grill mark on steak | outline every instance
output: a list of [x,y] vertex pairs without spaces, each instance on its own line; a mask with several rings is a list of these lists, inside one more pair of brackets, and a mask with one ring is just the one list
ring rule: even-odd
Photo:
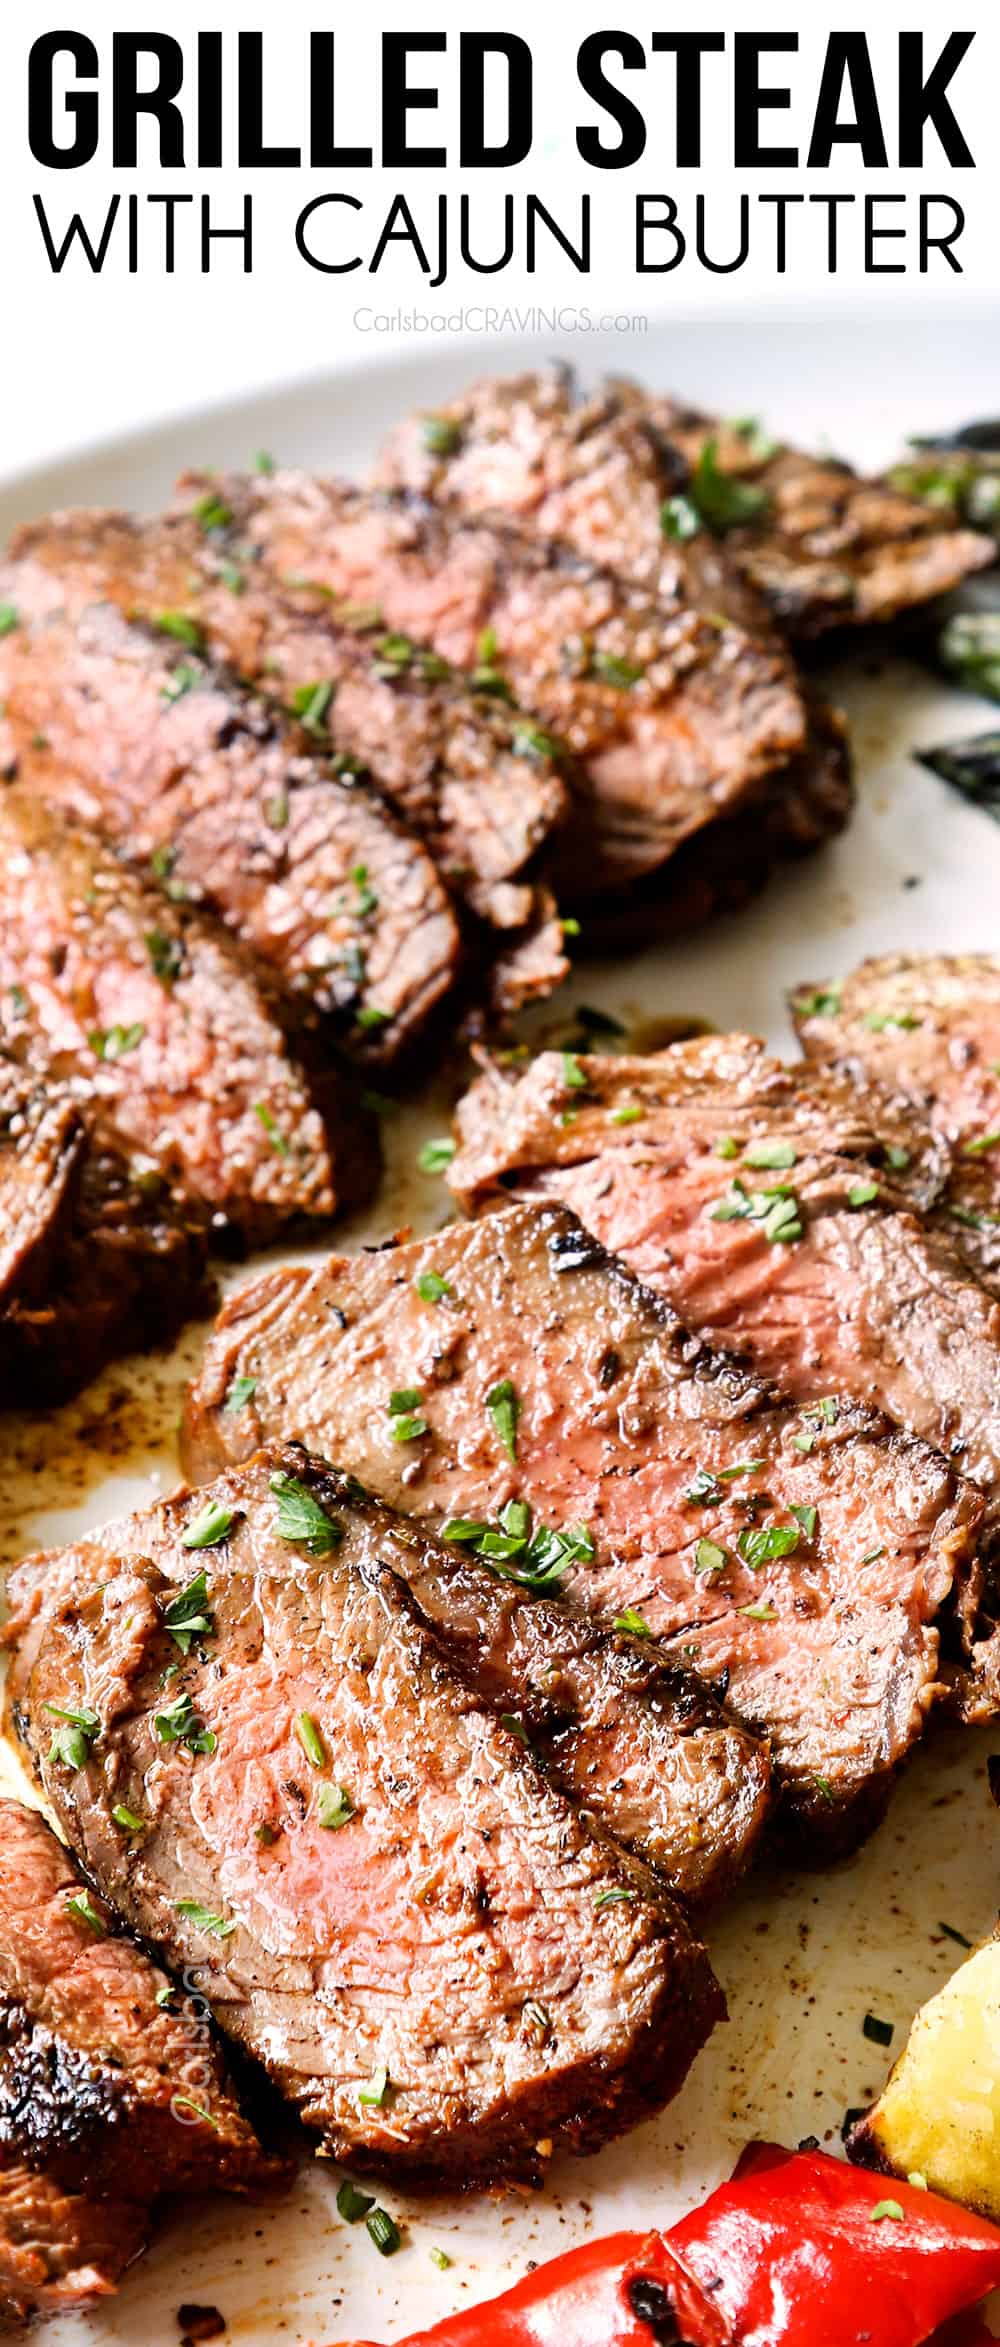
[[137,1158],[172,1184],[187,1207],[248,1245],[269,1240],[291,1222],[328,1219],[367,1173],[361,1155],[366,1122],[343,1108],[340,1080],[328,1069],[311,1078],[292,1057],[281,1011],[224,933],[131,871],[88,832],[47,813],[26,786],[9,785],[0,796],[0,1042],[12,1044],[39,1079],[67,1084],[91,1131],[120,1157]]
[[167,1182],[145,1177],[87,1127],[69,1087],[37,1074],[0,1053],[0,1210],[12,1234],[3,1258],[0,1282],[0,1407],[51,1406],[72,1394],[115,1353],[153,1345],[174,1334],[184,1319],[209,1311],[215,1292],[205,1275],[206,1233]]
[[[834,1422],[805,1419],[737,1364],[690,1338],[664,1304],[603,1252],[561,1207],[516,1206],[420,1244],[252,1282],[224,1308],[187,1407],[184,1442],[189,1471],[206,1472],[281,1428],[347,1464],[389,1502],[436,1529],[454,1517],[493,1518],[512,1496],[526,1499],[545,1523],[590,1525],[596,1556],[574,1562],[566,1586],[601,1619],[634,1605],[677,1663],[727,1690],[730,1706],[751,1730],[769,1735],[786,1823],[806,1829],[811,1845],[856,1839],[884,1807],[893,1776],[938,1696],[939,1613],[974,1571],[982,1499],[937,1455],[855,1404],[839,1402]],[[791,1506],[817,1509],[814,1537],[754,1570],[740,1552],[739,1537],[761,1523],[792,1525]],[[411,1445],[395,1441],[388,1399],[402,1385],[418,1387],[429,1433]],[[521,1403],[513,1463],[492,1426],[487,1396],[510,1380]],[[753,1477],[732,1476],[710,1514],[685,1499],[700,1469],[715,1475],[763,1459]],[[424,1307],[414,1281],[432,1268],[454,1292],[448,1309]],[[234,1374],[256,1379],[246,1413],[227,1413],[223,1404]],[[723,1568],[698,1553],[706,1533],[723,1554]],[[610,1356],[618,1367],[611,1387],[602,1373]]]
[[12,1799],[0,1801],[0,2296],[11,2319],[106,2293],[144,2242],[151,2203],[165,2191],[254,2190],[278,2180],[282,2168],[265,2151],[235,2102],[208,2025],[187,2002],[182,2013],[157,2003],[171,1989],[167,1977],[137,1946],[112,1933],[105,1911],[86,1895],[105,1929],[96,1931],[67,1904],[85,1893],[84,1880],[41,1816]]
[[204,902],[276,973],[281,985],[347,1035],[353,1055],[386,1064],[407,1047],[453,982],[460,948],[456,919],[430,857],[360,779],[336,776],[302,731],[177,641],[129,624],[113,606],[90,606],[74,621],[62,613],[16,629],[0,643],[0,683],[8,739],[20,780],[71,816],[93,824],[131,859],[165,871],[172,900]]
[[[431,659],[392,644],[386,657],[384,625],[375,614],[334,615],[329,598],[305,579],[279,580],[253,558],[238,527],[206,532],[189,511],[144,522],[119,512],[62,513],[18,532],[2,580],[23,624],[0,645],[0,679],[27,694],[41,621],[79,620],[88,607],[111,600],[126,616],[182,613],[214,660],[249,680],[273,702],[290,703],[296,692],[330,686],[310,748],[318,755],[321,743],[374,776],[378,792],[429,849],[447,885],[477,921],[500,934],[492,942],[513,1007],[517,1007],[519,955],[545,946],[551,986],[566,972],[561,941],[534,871],[540,849],[567,812],[568,792],[554,760],[536,743],[529,754],[515,747],[524,720],[517,711]],[[344,800],[345,782],[329,775],[331,796]],[[243,588],[233,593],[234,565]],[[43,638],[47,653],[60,638]]]
[[[12,1605],[23,1636],[11,1668],[12,1715],[71,1843],[115,1907],[176,1963],[194,1967],[219,2023],[264,2064],[328,2151],[360,2168],[387,2168],[462,2182],[537,2173],[554,2142],[589,2150],[670,2098],[723,2007],[703,1950],[648,1872],[591,1830],[537,1770],[520,1741],[476,1702],[396,1574],[394,1520],[346,1479],[288,1449],[259,1456],[245,1468],[12,1576]],[[183,1535],[207,1501],[234,1513],[225,1545],[205,1552],[212,1630],[194,1641],[170,1686],[217,1735],[216,1749],[194,1756],[156,1738],[164,1662],[177,1659],[162,1609],[192,1575]],[[57,1693],[102,1721],[86,1768],[71,1775],[50,1759],[42,1706]],[[332,1525],[325,1552],[280,1534],[273,1477],[290,1474]],[[112,1800],[125,1800],[149,1818],[147,1833],[126,1848],[108,1816]],[[318,1786],[344,1789],[352,1814],[339,1831],[324,1830],[316,1808]],[[320,1739],[323,1767],[310,1765],[298,1729],[306,1718]],[[191,1901],[217,1921],[202,1930]]]
[[1000,1296],[1000,1144],[990,1139],[1000,1131],[1000,960],[984,954],[917,956],[897,954],[867,959],[836,988],[799,987],[791,998],[791,1009],[803,1051],[812,1066],[832,1069],[855,1085],[878,1087],[887,1095],[901,1124],[928,1126],[945,1154],[946,1169],[938,1215],[945,1234],[995,1296]]
[[[495,521],[461,522],[428,503],[289,472],[268,477],[222,476],[218,486],[241,540],[252,544],[268,570],[282,579],[307,577],[339,601],[379,607],[386,626],[466,671],[476,668],[486,634],[493,664],[546,731],[540,746],[548,755],[550,734],[568,750],[575,811],[572,824],[549,844],[544,867],[557,890],[591,895],[656,869],[690,833],[744,800],[773,768],[803,746],[803,705],[782,648],[762,646],[725,620],[679,605],[667,613],[647,595],[563,546],[544,544]],[[191,475],[178,487],[182,510],[204,494],[204,479]]]

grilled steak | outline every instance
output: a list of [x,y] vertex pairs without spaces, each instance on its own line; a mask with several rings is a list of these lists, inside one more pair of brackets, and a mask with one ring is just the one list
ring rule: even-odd
[[[270,697],[303,709],[316,756],[333,752],[354,770],[370,768],[380,793],[430,849],[448,886],[478,920],[497,930],[506,967],[533,944],[551,917],[533,876],[533,860],[568,808],[567,790],[554,761],[533,733],[530,748],[517,748],[525,721],[502,697],[503,680],[482,660],[476,685],[386,631],[376,612],[331,613],[330,598],[302,577],[278,579],[254,560],[226,505],[209,497],[210,528],[191,511],[145,523],[118,513],[66,513],[22,530],[14,540],[14,557],[0,572],[3,593],[22,622],[0,645],[0,686],[25,708],[42,660],[64,652],[64,635],[38,634],[41,620],[78,620],[92,605],[112,601],[130,618],[137,611],[175,626]],[[547,939],[553,984],[565,970],[556,933]],[[347,778],[327,773],[344,827]],[[354,822],[377,823],[373,800],[354,783],[361,803]],[[391,854],[366,840],[362,861],[381,865]],[[27,716],[19,726],[21,748],[29,736]],[[410,857],[418,869],[423,862],[415,842]],[[412,880],[402,910],[412,901]]]
[[90,607],[77,623],[60,613],[29,628],[26,620],[0,643],[0,682],[9,744],[21,784],[102,832],[128,855],[165,876],[172,901],[206,902],[277,975],[282,986],[345,1032],[354,1054],[385,1062],[403,1050],[452,983],[460,945],[455,918],[430,856],[358,778],[333,775],[304,732],[173,639],[133,626],[112,606]]
[[[741,801],[771,769],[801,749],[806,728],[801,698],[781,645],[759,645],[717,610],[709,617],[680,602],[670,612],[589,560],[492,522],[465,524],[422,500],[369,494],[347,485],[289,472],[266,478],[223,475],[216,485],[239,543],[251,544],[270,573],[302,579],[349,605],[379,609],[393,657],[414,658],[419,643],[463,671],[487,668],[541,724],[520,726],[514,740],[548,758],[555,742],[573,757],[574,821],[550,846],[545,866],[556,888],[586,894],[629,882],[663,863],[685,837]],[[205,477],[192,477],[179,488],[182,510],[204,501]]]
[[[52,1583],[12,1667],[13,1716],[70,1841],[117,1910],[176,1963],[194,1967],[222,2026],[260,2058],[327,2150],[354,2164],[472,2181],[537,2172],[555,2141],[590,2149],[671,2096],[723,2006],[703,1949],[645,1870],[590,1830],[536,1769],[523,1744],[467,1690],[395,1571],[394,1520],[345,1479],[287,1450],[262,1455],[206,1492],[176,1499],[52,1561]],[[46,1702],[93,1713],[99,1722],[82,1768],[52,1758]],[[12,1579],[14,1614],[37,1607],[41,1575],[30,1565]],[[142,1835],[121,1835],[112,1806],[123,1802],[147,1821]],[[167,1702],[162,1671],[177,1663]]]
[[[435,1528],[493,1523],[512,1500],[526,1502],[548,1526],[589,1528],[566,1560],[565,1586],[601,1618],[638,1614],[674,1659],[722,1689],[749,1729],[770,1736],[786,1820],[817,1841],[848,1843],[873,1823],[939,1689],[937,1614],[971,1573],[982,1500],[938,1456],[856,1405],[830,1402],[808,1414],[774,1403],[765,1385],[686,1335],[666,1305],[601,1250],[563,1208],[518,1206],[422,1244],[270,1275],[234,1297],[222,1314],[186,1414],[186,1461],[202,1473],[283,1428],[348,1465],[388,1501]],[[234,1375],[255,1381],[244,1412],[225,1409]],[[417,1285],[430,1276],[452,1292],[429,1306]],[[414,1406],[399,1424],[401,1389]]]
[[247,1244],[264,1242],[292,1221],[327,1219],[361,1181],[363,1123],[343,1112],[338,1079],[326,1071],[311,1083],[291,1055],[285,1029],[254,975],[222,933],[128,870],[87,831],[49,816],[25,785],[0,791],[0,1035],[43,1077],[68,1082],[93,1133],[164,1178],[219,1231],[229,1229]]
[[[269,2184],[281,2173],[236,2105],[204,2016],[134,1944],[112,1934],[107,1916],[40,1815],[7,1798],[0,1803],[0,2301],[10,2318],[104,2294],[144,2242],[151,2203],[165,2191],[244,2190]],[[74,1733],[85,1747],[86,1734],[50,1714],[49,1731],[68,1751]]]
[[1000,1290],[1000,960],[982,953],[950,956],[891,955],[866,961],[840,985],[799,988],[791,1005],[803,1050],[811,1062],[834,1068],[861,1086],[876,1084],[889,1095],[901,1120],[929,1127],[947,1152],[948,1170],[938,1219],[995,1295]]
[[833,459],[815,457],[769,441],[754,425],[742,430],[668,398],[650,398],[635,386],[618,386],[655,435],[690,466],[695,497],[708,467],[711,489],[721,475],[724,510],[733,510],[732,482],[754,494],[757,509],[725,526],[728,551],[794,639],[812,640],[833,628],[882,623],[951,589],[969,574],[996,560],[992,539],[956,524],[954,516]]
[[205,1277],[205,1230],[167,1183],[133,1166],[121,1151],[87,1133],[71,1088],[0,1054],[0,1347],[0,1407],[52,1405],[76,1390],[114,1354],[172,1336],[183,1320],[210,1309],[213,1291]]

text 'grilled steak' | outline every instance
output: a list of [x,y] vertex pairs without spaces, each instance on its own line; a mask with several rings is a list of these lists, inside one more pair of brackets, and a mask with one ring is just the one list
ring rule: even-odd
[[[133,1944],[120,1937],[40,1814],[7,1798],[0,1803],[0,2310],[10,2321],[35,2311],[54,2310],[105,2294],[144,2243],[151,2203],[165,2192],[253,2189],[275,2181],[281,2170],[264,2152],[233,2098],[203,2011]],[[49,1713],[48,1732],[52,1741],[87,1733],[58,1713]],[[131,1827],[109,1822],[109,1829],[127,1839]]]
[[[546,1525],[587,1527],[566,1565],[565,1586],[603,1619],[637,1613],[674,1659],[722,1688],[746,1725],[770,1737],[786,1816],[818,1836],[851,1840],[874,1821],[938,1691],[939,1610],[973,1570],[982,1501],[936,1454],[850,1403],[803,1411],[774,1405],[767,1387],[685,1334],[665,1304],[609,1258],[563,1208],[522,1206],[416,1245],[272,1276],[238,1294],[222,1314],[186,1414],[186,1457],[200,1471],[284,1429],[348,1466],[393,1504],[435,1526],[494,1523],[511,1501],[527,1502]],[[244,1424],[223,1402],[235,1374],[255,1381]],[[429,1306],[419,1291],[429,1275],[449,1293]],[[401,1427],[397,1407],[401,1388],[413,1410]]]
[[[14,1614],[37,1615],[11,1666],[13,1717],[71,1843],[120,1913],[176,1963],[192,1967],[218,2020],[264,2064],[327,2149],[355,2164],[474,2180],[537,2172],[555,2141],[589,2149],[670,2098],[722,2008],[704,1951],[648,1873],[591,1831],[538,1772],[519,1738],[477,1703],[393,1569],[393,1520],[349,1482],[294,1451],[260,1456],[246,1468],[13,1577]],[[51,1757],[46,1703],[89,1712],[98,1721],[81,1768]],[[120,1801],[145,1819],[143,1833],[123,1838],[112,1817]]]

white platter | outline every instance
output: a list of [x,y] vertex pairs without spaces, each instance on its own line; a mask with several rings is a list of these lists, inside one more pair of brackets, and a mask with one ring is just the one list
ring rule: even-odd
[[[999,1836],[985,1781],[990,1735],[929,1741],[897,1795],[887,1824],[858,1858],[822,1876],[758,1876],[711,1931],[712,1950],[732,2011],[666,2114],[594,2160],[558,2163],[541,2195],[407,2204],[388,2189],[382,2196],[404,2224],[404,2248],[389,2262],[335,2214],[336,2172],[318,2163],[304,2170],[288,2203],[262,2212],[225,2201],[178,2208],[108,2311],[49,2327],[49,2347],[178,2341],[181,2302],[217,2305],[242,2347],[399,2336],[510,2284],[535,2260],[621,2224],[667,2223],[728,2169],[748,2135],[819,2136],[838,2149],[841,2116],[880,2085],[885,2057],[861,2035],[866,2009],[897,2024],[896,2046],[914,2006],[948,1975],[958,1954],[941,1923],[975,1939],[996,1919]],[[790,1048],[782,996],[792,981],[843,971],[864,953],[892,948],[996,948],[1000,902],[1000,830],[912,762],[911,747],[985,728],[997,713],[899,661],[876,672],[862,661],[836,671],[833,687],[850,715],[861,792],[852,830],[823,856],[783,874],[754,906],[687,942],[577,972],[559,1013],[584,999],[631,1017],[697,1014],[723,1027],[747,1026]],[[873,463],[894,456],[905,435],[1000,408],[1000,319],[954,300],[944,311],[727,319],[658,325],[631,347],[590,338],[567,353],[592,374],[629,371],[726,411],[761,412],[772,429]],[[365,467],[384,429],[412,403],[434,404],[488,365],[505,371],[550,355],[539,343],[468,351],[428,344],[418,354],[246,400],[68,458],[0,488],[0,530],[60,503],[156,505],[184,463],[240,463],[265,446],[284,461],[350,471]],[[4,1425],[0,1539],[6,1559],[150,1498],[177,1480],[173,1435],[182,1376],[198,1352],[195,1332],[174,1359],[113,1370],[81,1402],[41,1423]],[[441,1185],[412,1176],[420,1133],[441,1128],[440,1097],[393,1119],[388,1183],[370,1218],[347,1234],[351,1245],[410,1221],[428,1227],[445,1217]],[[432,2247],[454,2261],[440,2271]]]

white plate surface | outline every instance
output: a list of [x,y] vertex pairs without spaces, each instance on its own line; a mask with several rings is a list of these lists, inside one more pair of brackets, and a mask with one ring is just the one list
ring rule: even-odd
[[[108,2312],[48,2327],[50,2347],[178,2341],[181,2302],[217,2305],[242,2347],[398,2337],[514,2282],[532,2261],[622,2224],[668,2223],[728,2169],[747,2136],[819,2134],[837,2149],[842,2112],[879,2088],[885,2057],[861,2035],[866,2009],[895,2022],[897,2048],[912,2008],[953,1970],[956,1953],[942,1922],[974,1939],[995,1921],[998,1837],[984,1770],[991,1737],[939,1735],[926,1746],[896,1797],[888,1823],[859,1857],[825,1875],[769,1873],[745,1888],[710,1934],[731,2011],[669,2111],[595,2160],[558,2162],[541,2195],[427,2203],[381,2195],[403,2224],[404,2247],[390,2263],[336,2217],[337,2173],[320,2163],[303,2171],[288,2203],[262,2212],[225,2201],[179,2206]],[[589,1000],[631,1018],[691,1014],[759,1031],[789,1049],[783,991],[799,978],[838,974],[869,951],[997,947],[1000,830],[912,762],[911,747],[983,729],[997,713],[899,661],[871,674],[857,661],[833,679],[850,719],[861,788],[851,831],[824,855],[781,876],[755,905],[687,942],[577,972],[559,1011]],[[895,455],[905,435],[1000,408],[1000,321],[972,307],[878,319],[874,302],[854,316],[659,325],[634,346],[590,341],[565,355],[585,358],[587,375],[628,370],[728,412],[759,412],[774,430],[874,463]],[[353,472],[367,465],[385,428],[411,404],[436,404],[487,362],[430,344],[418,355],[247,400],[62,460],[0,490],[0,530],[60,503],[157,505],[184,463],[241,463],[266,446],[282,460]],[[6,1426],[0,1533],[6,1558],[147,1500],[177,1480],[173,1433],[182,1378],[198,1351],[194,1333],[171,1361],[113,1370],[73,1407],[41,1423]],[[440,1129],[444,1105],[434,1098],[394,1120],[391,1171],[372,1215],[348,1234],[351,1245],[409,1221],[430,1228],[446,1214],[440,1187],[411,1173],[422,1131]],[[494,348],[489,361],[505,371],[550,355],[538,344]],[[430,2258],[435,2247],[454,2261],[444,2272]]]

